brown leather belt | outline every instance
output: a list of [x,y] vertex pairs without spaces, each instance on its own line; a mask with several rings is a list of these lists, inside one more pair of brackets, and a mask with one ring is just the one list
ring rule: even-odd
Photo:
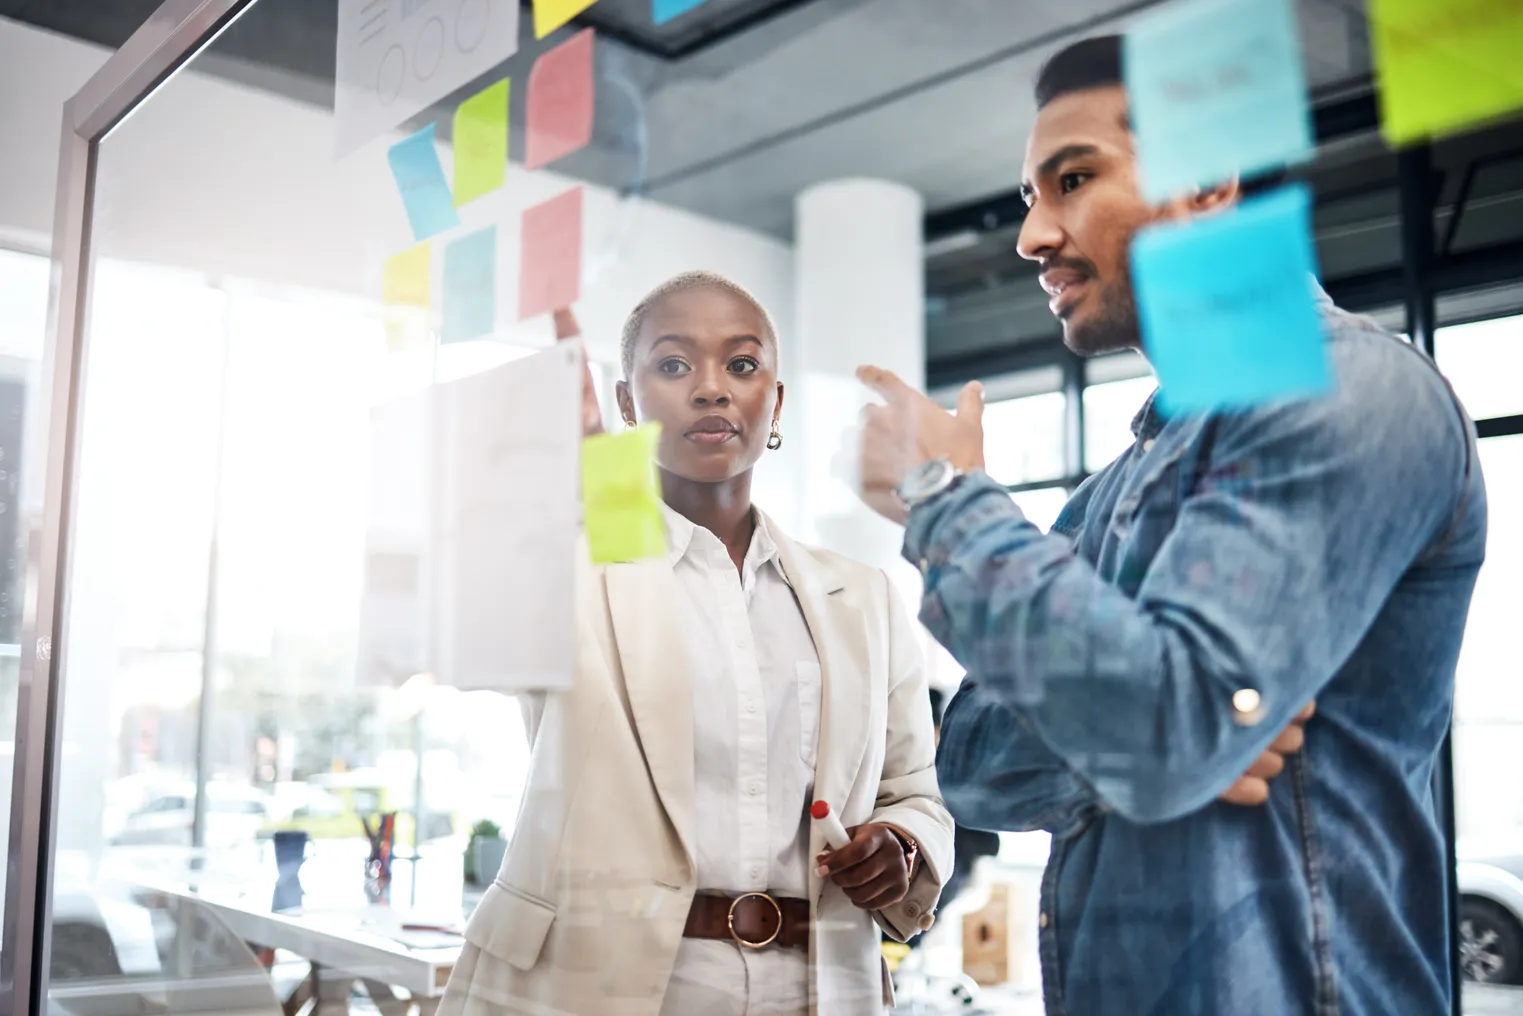
[[688,938],[734,941],[743,947],[757,949],[773,945],[785,948],[809,948],[810,908],[807,900],[772,896],[765,893],[749,893],[735,897],[712,894],[696,894],[689,912],[683,934]]

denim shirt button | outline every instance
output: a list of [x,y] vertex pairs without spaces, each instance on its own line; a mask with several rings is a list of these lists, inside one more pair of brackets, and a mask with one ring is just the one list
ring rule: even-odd
[[1141,442],[1141,451],[1144,453],[1150,452],[1155,443],[1155,439],[1149,438]]
[[1262,702],[1261,696],[1255,689],[1245,688],[1234,693],[1232,701],[1240,723],[1253,724],[1258,722],[1262,715],[1260,709]]
[[1048,914],[1046,911],[1042,911],[1039,915],[1039,926],[1045,930],[1050,925],[1050,919]]

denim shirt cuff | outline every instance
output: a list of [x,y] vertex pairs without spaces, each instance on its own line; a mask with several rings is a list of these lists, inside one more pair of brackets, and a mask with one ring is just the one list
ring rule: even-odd
[[945,566],[965,536],[979,528],[992,518],[1025,518],[1004,487],[980,471],[966,475],[951,489],[930,499],[912,510],[907,523],[902,555],[925,576]]

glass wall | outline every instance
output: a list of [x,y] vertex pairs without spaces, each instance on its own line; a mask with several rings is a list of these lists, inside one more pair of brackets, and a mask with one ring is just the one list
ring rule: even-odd
[[[1523,873],[1523,798],[1516,775],[1523,767],[1523,671],[1516,654],[1516,620],[1523,601],[1523,546],[1515,520],[1523,517],[1523,433],[1483,438],[1478,447],[1487,485],[1490,524],[1484,564],[1473,597],[1457,674],[1453,744],[1463,969],[1468,979],[1489,982],[1485,990],[1467,986],[1466,1005],[1494,1005],[1497,1012],[1523,1012],[1523,900],[1511,890]],[[1517,378],[1523,370],[1523,315],[1478,321],[1438,329],[1435,342],[1437,359],[1472,416],[1482,421],[1523,413]]]
[[[785,634],[752,635],[746,612],[761,587],[815,624],[845,584],[834,571],[801,581],[805,540],[865,562],[912,596],[918,577],[899,557],[899,533],[858,506],[832,459],[862,395],[850,372],[864,360],[923,377],[921,198],[902,186],[860,179],[918,141],[912,129],[875,124],[876,147],[845,129],[823,148],[794,149],[794,127],[945,70],[884,60],[867,82],[832,74],[827,95],[797,95],[788,66],[821,66],[864,33],[864,5],[810,5],[751,49],[693,44],[684,73],[640,41],[648,6],[604,2],[613,21],[536,32],[528,6],[493,61],[469,54],[503,43],[473,1],[407,24],[427,2],[340,5],[413,28],[398,71],[387,51],[359,78],[352,63],[377,21],[310,24],[306,0],[260,0],[101,143],[91,223],[92,265],[65,633],[51,1002],[60,1013],[296,1012],[305,993],[428,1016],[461,955],[470,916],[490,911],[501,934],[473,933],[521,970],[548,950],[594,1000],[640,989],[638,929],[690,880],[683,866],[701,822],[766,829],[771,796],[738,776],[729,800],[669,779],[751,716],[783,717],[787,794],[851,800],[850,825],[872,812],[874,793],[815,784],[823,747],[867,711],[849,694],[821,712],[828,658],[770,659]],[[661,383],[712,368],[725,384],[768,369],[785,385],[777,439],[749,481],[725,489],[766,511],[754,558],[689,532],[641,484],[576,473],[579,350],[609,431],[672,411],[652,387],[619,387],[641,369]],[[1461,664],[1455,735],[1463,857],[1523,879],[1517,735],[1523,712],[1507,642],[1523,559],[1502,522],[1523,509],[1523,437],[1486,441],[1494,534]],[[1094,368],[1080,393],[1069,363],[991,382],[985,422],[987,468],[1034,523],[1048,530],[1076,484],[1123,452],[1152,377]],[[1009,1011],[1036,1011],[1036,886],[1049,841],[1039,833],[1006,836],[916,958],[883,957],[962,989],[971,968]],[[11,453],[31,432],[47,270],[40,258],[0,250],[0,548],[17,547],[0,578],[0,715],[15,711],[15,602],[34,459]],[[725,356],[703,367],[707,338],[664,325],[642,341],[673,348],[641,367],[624,341],[650,330],[632,314],[652,287],[693,268],[723,273],[767,309],[722,321]],[[1515,321],[1457,326],[1439,335],[1440,358],[1476,416],[1518,414]],[[767,440],[771,405],[708,393],[683,403],[660,454]],[[537,599],[516,578],[593,546],[601,516],[583,514],[602,494],[645,527],[637,555],[661,567],[556,572]],[[808,857],[753,837],[734,856],[706,857],[742,888],[776,889],[775,855],[809,887]],[[1515,934],[1523,964],[1523,914],[1477,892],[1468,915],[1478,977]],[[481,667],[482,655],[560,641],[566,652],[542,670]],[[852,997],[882,998],[875,937],[867,961],[849,969]],[[985,195],[1013,185],[1008,159],[956,182]],[[962,675],[942,650],[925,644],[925,671],[948,692]],[[941,30],[944,13],[902,4],[908,38]],[[947,123],[942,149],[986,153],[993,142],[934,116]],[[751,674],[754,698],[721,681],[693,691],[678,677]],[[450,87],[426,86],[444,55],[473,68]],[[611,844],[602,817],[628,810],[640,834]],[[571,670],[597,676],[595,700],[568,693]],[[759,673],[781,665],[789,691],[769,697]],[[743,982],[771,983],[771,969],[738,960]],[[1030,34],[1029,16],[1009,8],[1000,31]],[[1006,930],[1002,956],[979,955],[995,923]],[[510,518],[545,540],[498,538]],[[702,791],[713,808],[668,811]],[[565,842],[565,856],[542,856],[533,844]],[[305,50],[338,57],[315,73]],[[516,883],[495,881],[507,854]]]
[[[42,421],[39,416],[39,388],[48,299],[48,260],[43,256],[0,247],[0,733],[0,799],[10,811],[18,699],[22,611],[29,525],[34,523],[41,496]],[[9,823],[0,829],[0,846],[9,845]],[[3,894],[6,872],[0,870],[0,898]]]

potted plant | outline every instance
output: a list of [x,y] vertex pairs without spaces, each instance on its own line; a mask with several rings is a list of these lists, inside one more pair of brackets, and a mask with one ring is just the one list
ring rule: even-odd
[[500,827],[495,823],[486,819],[476,822],[472,828],[464,860],[464,876],[467,883],[473,885],[485,884],[495,877],[502,863],[508,843],[502,836]]

